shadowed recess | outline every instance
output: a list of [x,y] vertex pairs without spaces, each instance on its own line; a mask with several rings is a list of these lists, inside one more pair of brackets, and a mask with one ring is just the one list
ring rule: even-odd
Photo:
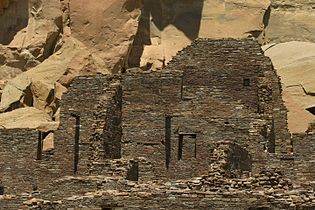
[[167,26],[172,25],[181,31],[191,40],[197,39],[199,33],[200,25],[202,14],[203,4],[203,0],[197,0],[193,1],[189,0],[158,0],[160,1],[154,0],[145,0],[144,5],[145,15],[149,16],[146,19],[150,22],[150,16],[152,21],[160,31],[164,30]]
[[4,44],[5,45],[9,44],[17,33],[28,25],[29,14],[28,10],[29,6],[29,4],[28,0],[20,0],[18,1],[11,1],[7,8],[5,8],[2,15],[0,13],[0,44]]
[[185,34],[185,36],[191,40],[198,38],[201,22],[203,6],[203,0],[144,0],[140,18],[138,30],[136,35],[134,39],[133,46],[130,51],[128,61],[128,67],[140,67],[140,61],[145,45],[151,45],[151,29],[152,23],[162,32],[167,26],[172,25]]
[[271,14],[271,10],[270,6],[269,6],[266,11],[263,17],[263,21],[264,27],[265,29],[269,24]]

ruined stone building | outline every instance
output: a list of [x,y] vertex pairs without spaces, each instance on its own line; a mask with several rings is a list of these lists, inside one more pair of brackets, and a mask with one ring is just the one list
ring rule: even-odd
[[315,136],[311,133],[290,134],[287,129],[286,110],[281,97],[281,85],[270,60],[263,55],[259,45],[251,39],[239,40],[230,39],[218,40],[198,39],[180,52],[164,69],[155,71],[143,71],[137,68],[128,70],[125,74],[108,76],[78,77],[73,83],[61,103],[61,125],[55,133],[54,151],[42,151],[42,139],[47,133],[34,130],[17,129],[11,130],[0,130],[0,175],[2,182],[2,195],[0,199],[0,209],[122,209],[239,209],[258,210],[289,209],[315,209],[314,181],[315,175]]

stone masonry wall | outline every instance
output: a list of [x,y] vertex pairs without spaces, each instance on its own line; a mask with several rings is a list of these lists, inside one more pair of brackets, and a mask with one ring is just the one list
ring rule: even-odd
[[[209,158],[210,153],[209,148],[211,144],[223,140],[235,142],[247,149],[252,156],[254,169],[260,169],[264,163],[261,158],[268,143],[263,133],[268,122],[259,112],[261,102],[258,91],[260,78],[265,76],[265,71],[272,71],[271,62],[263,56],[259,45],[251,40],[201,40],[195,41],[189,46],[180,52],[168,65],[162,72],[143,72],[134,70],[128,71],[123,81],[123,154],[129,156],[142,156],[155,161],[157,177],[185,178],[202,174],[207,171],[208,163],[204,160]],[[171,142],[169,168],[167,164],[167,143],[164,142],[166,129],[166,116],[171,116],[170,124],[171,130]],[[179,138],[180,134],[184,135],[182,145]]]
[[[266,79],[264,83],[267,88],[270,92],[271,97],[273,102],[267,104],[267,108],[265,111],[266,118],[269,119],[269,124],[271,124],[272,133],[274,140],[275,147],[274,152],[283,154],[292,152],[292,147],[291,138],[288,130],[287,119],[287,109],[284,104],[282,97],[282,90],[280,81],[280,77],[276,73],[276,72],[271,64],[271,68],[265,72],[265,79]],[[263,87],[262,90],[266,90]]]
[[[100,107],[96,107],[98,99],[105,96],[111,99],[111,95],[115,94],[115,89],[110,93],[110,83],[114,83],[112,76],[96,76],[94,77],[79,77],[75,79],[68,91],[63,97],[61,104],[61,115],[60,119],[61,123],[59,128],[56,132],[55,139],[55,146],[56,150],[54,158],[60,162],[60,167],[64,169],[64,174],[69,175],[73,174],[74,170],[74,146],[75,122],[75,118],[71,116],[71,113],[77,113],[80,117],[80,134],[79,153],[78,174],[89,174],[89,167],[91,163],[91,157],[93,157],[93,152],[91,149],[91,140],[94,133],[95,116],[96,112],[103,112],[103,116],[108,118],[111,116],[109,112],[105,112],[110,105],[106,103]],[[117,125],[112,120],[106,124]],[[118,129],[114,132],[120,132]],[[109,91],[107,96],[107,91]]]
[[244,177],[240,178],[223,178],[219,176],[205,176],[187,180],[181,180],[163,183],[155,182],[134,182],[126,180],[99,176],[95,177],[68,177],[55,181],[44,194],[35,197],[42,199],[33,199],[23,204],[24,209],[46,209],[55,210],[71,208],[83,210],[84,209],[94,209],[101,210],[102,208],[121,209],[200,209],[249,210],[253,209],[282,210],[307,210],[315,208],[315,197],[313,191],[305,188],[294,188],[290,180],[284,178],[280,172],[270,171],[266,170],[249,178]]
[[[209,209],[270,210],[299,209],[304,210],[315,209],[314,179],[315,175],[315,134],[293,134],[291,139],[287,127],[286,110],[281,97],[281,85],[269,59],[263,56],[258,44],[251,40],[215,40],[199,39],[183,50],[162,71],[143,71],[139,69],[129,69],[122,78],[113,76],[77,77],[61,102],[61,126],[55,133],[55,150],[50,154],[43,154],[42,160],[36,160],[38,131],[24,129],[0,130],[0,180],[5,188],[5,195],[0,195],[0,209],[40,209],[45,210],[82,209]],[[75,120],[73,114],[80,117],[80,132],[78,172],[73,177]]]
[[106,159],[113,159],[121,157],[121,140],[122,132],[121,121],[122,91],[120,83],[115,81],[107,86],[106,94],[101,96],[97,99],[94,107],[93,114],[94,121],[92,129],[92,134],[90,138],[91,161],[100,161]]
[[0,166],[0,178],[5,188],[5,193],[14,193],[26,191],[32,191],[33,185],[37,185],[39,180],[36,176],[35,170],[39,165],[36,160],[37,156],[37,147],[38,131],[34,130],[14,129],[8,130],[0,130],[0,141],[1,145],[0,150],[0,155],[1,159]]
[[315,135],[313,134],[293,134],[292,138],[293,146],[293,151],[296,157],[294,161],[295,179],[296,183],[301,184],[309,182],[313,182],[314,184],[315,170]]
[[75,133],[76,119],[70,115],[72,113],[80,114],[80,148],[79,173],[86,173],[86,166],[88,162],[89,150],[89,135],[92,129],[93,119],[93,111],[95,100],[97,96],[103,94],[102,88],[104,81],[95,77],[86,78],[80,77],[74,80],[70,87],[68,92],[63,96],[60,107],[60,126],[55,135],[55,150],[56,150],[54,158],[64,162],[60,167],[62,167],[65,175],[70,175],[74,173],[74,137]]
[[36,191],[42,189],[59,174],[59,171],[54,169],[55,161],[45,158],[40,159],[42,160],[37,160],[38,135],[38,131],[27,129],[2,129],[0,132],[0,155],[1,159],[0,164],[0,179],[4,187],[4,193],[6,194],[28,192]]
[[166,68],[175,70],[180,69],[184,71],[183,81],[182,96],[183,100],[189,101],[193,104],[198,104],[191,109],[194,115],[200,119],[208,117],[207,123],[211,129],[206,133],[215,134],[211,136],[213,142],[224,140],[230,140],[238,143],[249,150],[252,155],[254,164],[253,170],[258,169],[264,164],[262,161],[263,152],[268,146],[268,141],[267,136],[263,135],[263,131],[268,124],[267,120],[261,116],[260,108],[262,102],[266,103],[273,108],[272,101],[262,101],[259,92],[262,78],[265,78],[265,72],[273,70],[270,60],[263,55],[259,46],[254,40],[203,40],[202,39],[194,42],[189,46],[179,52],[177,56],[170,62]]
[[[153,174],[155,174],[155,178],[166,176],[165,155],[165,118],[169,113],[170,115],[175,103],[176,104],[180,103],[181,76],[181,72],[171,72],[167,71],[159,72],[143,72],[136,70],[130,70],[123,79],[123,102],[122,115],[123,127],[122,150],[122,157],[144,157],[152,161],[153,169]],[[143,168],[140,164],[139,169],[139,174],[140,180],[144,178],[142,172]],[[189,170],[185,173],[191,173]]]

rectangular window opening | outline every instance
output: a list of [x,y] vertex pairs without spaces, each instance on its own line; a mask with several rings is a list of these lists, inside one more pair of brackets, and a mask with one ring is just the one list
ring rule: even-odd
[[4,186],[2,185],[0,185],[0,195],[4,195]]
[[46,132],[39,131],[38,134],[38,138],[37,151],[37,155],[36,160],[42,160],[43,150],[44,140],[51,132],[52,131]]
[[116,204],[108,206],[107,205],[105,206],[101,206],[101,210],[123,210],[124,208],[124,207],[120,205],[114,205]]
[[244,78],[243,81],[243,86],[250,86],[250,79],[248,78]]
[[179,133],[178,140],[178,160],[182,160],[183,158],[184,142],[184,138],[185,136],[189,138],[194,140],[193,157],[196,158],[197,150],[197,137],[196,139],[197,135],[194,133]]
[[165,119],[165,158],[166,168],[168,169],[169,167],[171,155],[171,118],[173,117],[169,116],[166,116]]
[[75,112],[72,112],[70,115],[75,118],[76,122],[75,127],[74,146],[74,166],[73,171],[75,175],[78,171],[79,158],[79,154],[80,134],[80,114]]
[[271,153],[275,153],[275,131],[274,124],[274,120],[272,120],[272,125],[271,130],[269,135],[268,148],[268,152]]
[[127,172],[127,176],[126,179],[132,181],[138,181],[139,177],[139,166],[138,162],[132,161],[130,161],[131,166]]
[[41,160],[42,158],[43,142],[43,132],[39,131],[38,133],[38,137],[37,152],[37,160]]

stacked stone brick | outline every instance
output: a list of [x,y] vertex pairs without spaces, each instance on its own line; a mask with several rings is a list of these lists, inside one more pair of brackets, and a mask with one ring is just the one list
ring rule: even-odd
[[[89,209],[99,210],[110,209],[248,209],[315,209],[314,180],[315,138],[313,134],[290,134],[287,129],[286,110],[281,97],[280,81],[274,70],[270,60],[263,55],[258,44],[251,39],[239,40],[230,39],[218,40],[198,39],[180,52],[162,71],[143,71],[139,69],[130,69],[121,77],[113,76],[79,77],[74,81],[61,103],[61,126],[55,133],[55,150],[42,160],[36,160],[38,130],[0,130],[0,156],[3,160],[0,164],[0,174],[5,195],[0,195],[0,209],[37,209],[46,210],[76,209],[80,210]],[[74,142],[78,126],[80,137],[78,145]],[[80,117],[80,124],[76,126],[76,120],[75,116]],[[75,162],[77,148],[79,159]]]

